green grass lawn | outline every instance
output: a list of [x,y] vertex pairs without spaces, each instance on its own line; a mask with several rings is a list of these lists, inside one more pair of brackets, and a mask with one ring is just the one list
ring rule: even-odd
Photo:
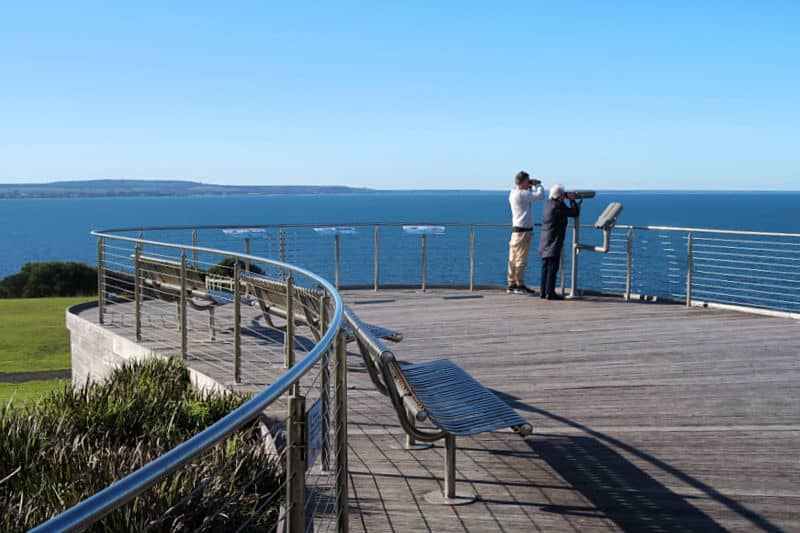
[[71,382],[70,380],[58,379],[53,380],[37,381],[33,381],[18,383],[0,383],[0,407],[4,407],[12,396],[14,397],[13,405],[17,406],[36,401],[43,397],[53,390],[60,389]]
[[[94,299],[83,297],[65,297],[61,298],[0,299],[0,372],[5,373],[28,372],[71,369],[69,334],[65,325],[65,310],[72,305]],[[0,405],[5,405],[14,394],[14,405],[20,405],[37,400],[52,390],[62,387],[67,380],[54,379],[12,383],[0,383]]]
[[69,335],[65,325],[65,309],[75,304],[95,299],[83,297],[65,297],[61,298],[0,299],[0,373],[70,369],[70,350]]

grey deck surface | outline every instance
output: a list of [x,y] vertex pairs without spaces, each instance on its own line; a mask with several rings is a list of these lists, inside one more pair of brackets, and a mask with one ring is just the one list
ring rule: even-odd
[[[364,320],[404,332],[403,343],[389,345],[400,359],[414,362],[449,357],[498,394],[532,424],[535,432],[527,439],[502,431],[457,440],[458,487],[478,494],[481,500],[469,506],[446,507],[427,504],[422,495],[441,488],[444,454],[442,443],[429,450],[410,452],[390,448],[404,437],[387,399],[373,390],[358,354],[349,354],[349,394],[351,531],[627,531],[800,530],[800,321],[731,312],[601,298],[556,303],[498,291],[344,291],[344,298]],[[252,383],[243,390],[260,390],[283,372],[281,340],[243,336],[243,375]],[[225,384],[232,379],[232,362],[218,346],[231,343],[230,332],[222,331],[215,342],[204,340],[204,313],[194,314],[190,350],[202,355],[188,363]],[[145,345],[175,354],[174,304],[147,302],[145,333],[157,326],[171,330],[167,340],[143,341]],[[111,307],[113,329],[131,337],[133,320],[125,306]],[[243,320],[248,327],[257,328],[257,312],[247,309]],[[221,325],[225,322],[228,305],[218,311]]]
[[440,486],[444,453],[441,445],[426,451],[408,452],[389,448],[402,435],[385,398],[371,391],[354,357],[349,383],[365,384],[350,394],[350,465],[353,488],[352,531],[556,531],[623,530],[629,531],[800,530],[800,321],[707,309],[690,309],[677,305],[630,303],[608,298],[558,302],[488,291],[475,293],[479,298],[447,298],[469,295],[454,291],[382,291],[378,293],[344,292],[345,299],[363,319],[403,331],[404,342],[390,346],[402,360],[422,361],[440,357],[451,358],[500,395],[534,426],[534,434],[526,439],[502,431],[458,440],[458,486],[481,495],[479,503],[451,508],[426,504],[421,495]]

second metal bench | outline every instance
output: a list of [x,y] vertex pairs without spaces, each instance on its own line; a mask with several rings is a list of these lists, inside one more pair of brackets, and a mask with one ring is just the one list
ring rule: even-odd
[[[426,500],[432,503],[456,505],[470,503],[476,499],[474,495],[456,492],[456,436],[468,436],[510,427],[523,437],[531,433],[531,426],[511,408],[459,366],[446,358],[417,364],[403,364],[375,337],[351,309],[345,307],[345,318],[353,331],[371,380],[379,392],[389,397],[403,429],[411,438],[424,442],[431,442],[443,439],[445,443],[444,489],[426,494]],[[435,428],[430,430],[417,427],[417,422],[429,420]]]

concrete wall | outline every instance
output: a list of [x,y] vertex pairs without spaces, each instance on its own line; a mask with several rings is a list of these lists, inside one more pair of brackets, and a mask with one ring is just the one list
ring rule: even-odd
[[[74,386],[81,386],[87,381],[100,381],[108,377],[113,369],[127,362],[153,357],[165,357],[152,350],[141,346],[135,342],[119,335],[95,322],[97,302],[89,302],[70,307],[66,312],[66,326],[70,333],[72,380]],[[209,377],[190,368],[189,370],[192,382],[196,389],[227,391],[225,387]]]

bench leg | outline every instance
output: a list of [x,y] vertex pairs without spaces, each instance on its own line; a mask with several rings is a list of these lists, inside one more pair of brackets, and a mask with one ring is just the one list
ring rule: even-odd
[[445,465],[444,488],[444,494],[447,499],[455,498],[456,492],[455,488],[456,482],[455,437],[448,435],[445,439]]
[[214,341],[215,339],[215,323],[214,308],[210,306],[209,311],[209,322],[210,340]]
[[427,502],[434,504],[451,505],[462,505],[472,503],[477,500],[477,496],[466,492],[456,493],[456,453],[455,436],[449,435],[445,437],[445,459],[444,486],[443,491],[436,491],[428,493],[424,496]]
[[[391,445],[391,449],[397,449],[411,451],[433,448],[433,444],[429,442],[417,442],[414,438],[407,434],[406,433],[405,444],[400,444],[398,441]],[[407,418],[412,426],[416,426],[414,414],[407,410]]]

